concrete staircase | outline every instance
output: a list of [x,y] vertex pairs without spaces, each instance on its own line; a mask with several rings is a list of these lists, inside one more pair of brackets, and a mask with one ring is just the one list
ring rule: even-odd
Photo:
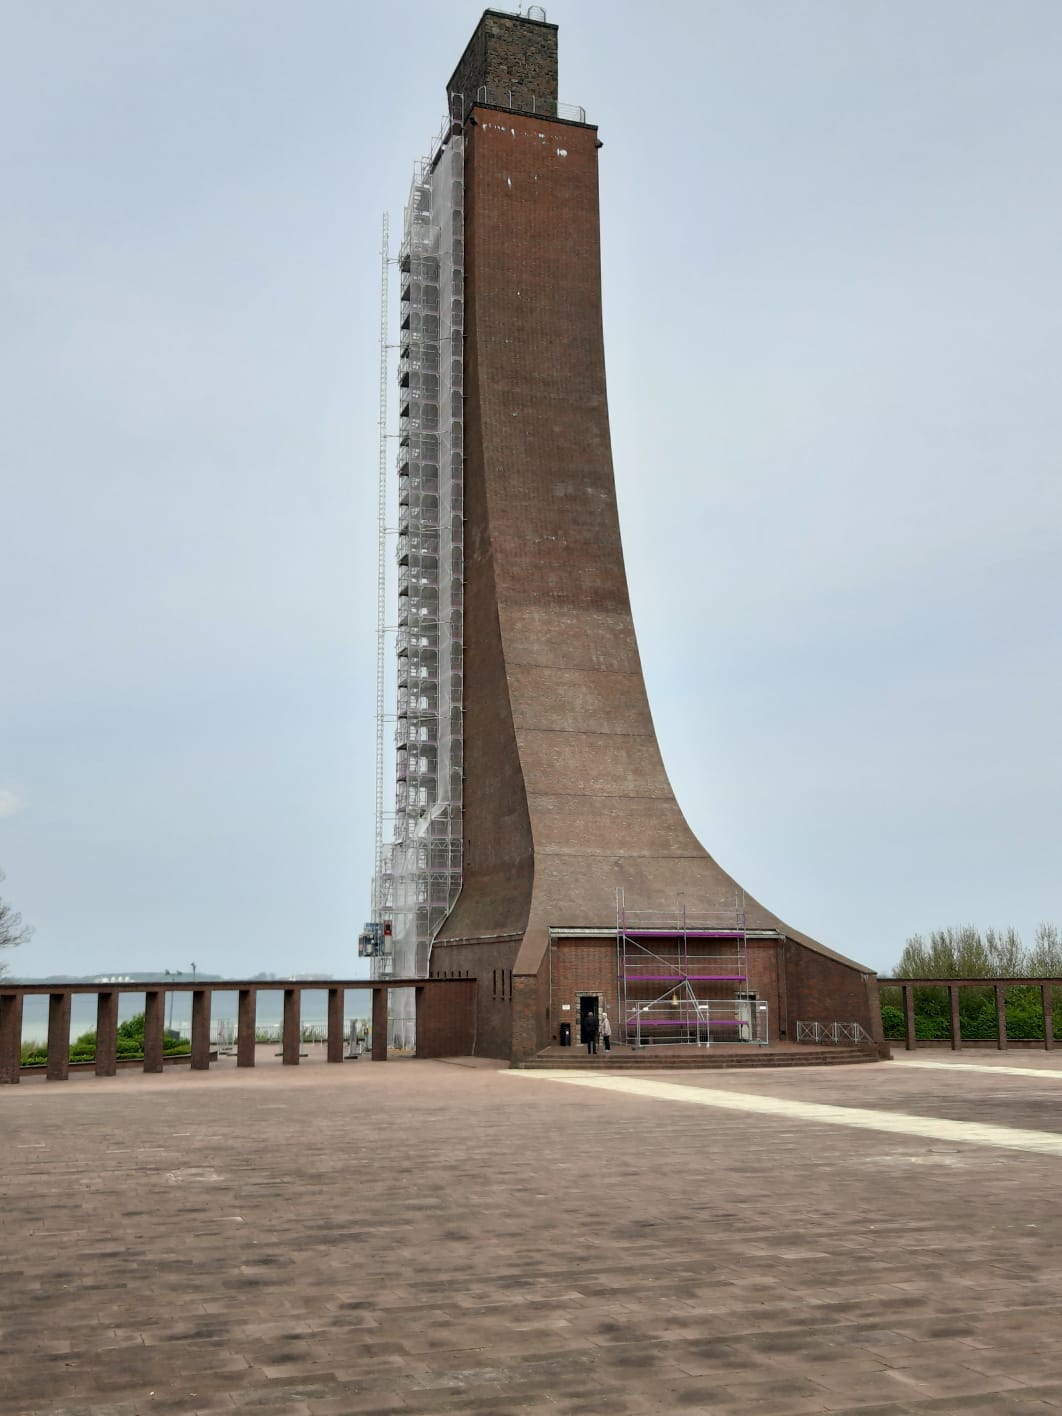
[[521,1069],[607,1072],[624,1071],[801,1067],[848,1065],[881,1061],[874,1045],[823,1045],[783,1043],[771,1046],[717,1044],[708,1048],[659,1046],[642,1048],[616,1047],[608,1054],[587,1055],[585,1048],[551,1046],[525,1062],[512,1064]]

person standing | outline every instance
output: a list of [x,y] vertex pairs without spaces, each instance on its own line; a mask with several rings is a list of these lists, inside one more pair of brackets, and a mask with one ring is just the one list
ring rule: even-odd
[[605,1053],[609,1053],[611,1049],[611,1025],[606,1011],[603,1006],[602,1010],[599,1030]]
[[580,1039],[587,1047],[588,1055],[596,1054],[597,1050],[598,1030],[598,1022],[596,1014],[592,1010],[583,1016],[581,1020]]

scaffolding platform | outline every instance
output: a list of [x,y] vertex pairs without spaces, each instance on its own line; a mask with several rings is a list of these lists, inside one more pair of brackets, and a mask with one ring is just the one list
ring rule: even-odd
[[768,1004],[749,989],[748,938],[743,908],[736,906],[733,912],[692,916],[683,905],[672,913],[628,910],[621,890],[617,894],[617,994],[621,1002],[617,1042],[638,1049],[660,1046],[706,1048],[721,1044],[769,1044]]

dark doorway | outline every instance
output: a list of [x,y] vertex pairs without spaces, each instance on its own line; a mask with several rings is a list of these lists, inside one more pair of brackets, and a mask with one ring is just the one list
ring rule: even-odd
[[590,1014],[598,1015],[598,995],[594,994],[581,994],[579,997],[579,1014],[580,1022]]

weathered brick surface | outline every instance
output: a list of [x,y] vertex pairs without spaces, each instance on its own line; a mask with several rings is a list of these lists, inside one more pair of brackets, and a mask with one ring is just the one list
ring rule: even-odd
[[882,1036],[876,976],[835,962],[789,940],[785,950],[786,982],[791,1029],[790,1036],[795,1038],[797,1020],[813,1022],[856,1021],[878,1042]]
[[[521,1056],[550,1042],[556,1029],[548,972],[549,928],[607,926],[615,921],[617,888],[632,909],[674,912],[680,899],[692,915],[743,908],[750,929],[779,930],[799,948],[820,951],[743,891],[697,842],[672,794],[655,735],[630,611],[612,466],[602,331],[597,134],[593,127],[477,106],[466,124],[465,604],[464,883],[439,943],[467,950],[432,968],[459,967],[483,979],[501,965],[495,940],[523,940],[513,959],[515,1007],[498,1008],[478,995],[482,1047],[493,1055]],[[451,84],[468,92],[478,75],[495,88],[556,68],[553,28],[488,12]],[[824,951],[824,967],[790,970],[797,1002],[813,997],[833,1018],[869,1016],[863,970]],[[786,979],[774,972],[772,1024],[784,1032]]]
[[511,940],[483,941],[476,944],[436,945],[432,950],[431,971],[435,977],[460,977],[466,973],[479,980],[475,1001],[475,1051],[478,1056],[506,1059],[512,1056],[512,1031],[513,1009],[512,976],[520,940]]
[[[573,1038],[578,1015],[577,998],[580,993],[598,992],[604,1000],[617,1035],[622,1021],[619,997],[617,949],[615,938],[588,939],[561,935],[552,941],[550,963],[551,995],[550,999],[551,1043],[559,1042],[559,1024],[565,1020],[573,1022]],[[778,944],[774,941],[751,940],[748,945],[747,958],[748,970],[747,983],[727,988],[705,982],[693,984],[696,996],[707,1000],[731,996],[739,987],[753,992],[768,1004],[769,1036],[773,1041],[784,1035],[784,1027],[780,1030],[778,975]],[[628,987],[628,1002],[647,1001],[663,992],[663,985],[630,983]],[[698,955],[694,945],[691,972],[708,971],[713,955],[706,950],[703,955],[704,970],[697,969]],[[727,951],[721,944],[716,953]]]
[[585,993],[599,994],[603,1007],[608,1011],[613,1026],[618,1032],[619,1020],[619,1006],[617,992],[616,939],[558,938],[551,944],[551,1042],[558,1043],[560,1023],[568,1022],[572,1025],[572,1046],[579,1046],[579,1022],[578,995]]
[[474,978],[461,982],[448,982],[443,986],[428,981],[416,990],[416,1047],[418,1058],[473,1055],[476,1039],[476,1000],[478,985]]
[[549,112],[558,99],[558,57],[557,26],[504,12],[486,10],[447,87],[447,96],[460,95],[466,107],[474,101],[481,86],[500,96],[511,94],[512,105],[517,108],[536,108]]
[[0,1083],[15,1083],[19,1080],[23,1008],[22,994],[10,993],[6,994],[0,993]]
[[[610,1094],[503,1075],[490,1066],[411,1061],[282,1067],[271,1046],[259,1068],[76,1079],[61,1087],[37,1079],[0,1092],[0,1183],[4,1199],[4,1282],[0,1290],[0,1416],[125,1416],[266,1411],[288,1416],[562,1413],[859,1416],[1045,1416],[1062,1409],[1057,1337],[1062,1308],[1057,1158]],[[1062,1082],[1043,1054],[1021,1060],[1044,1077],[934,1071],[884,1064],[796,1073],[668,1074],[685,1086],[1060,1132]]]

